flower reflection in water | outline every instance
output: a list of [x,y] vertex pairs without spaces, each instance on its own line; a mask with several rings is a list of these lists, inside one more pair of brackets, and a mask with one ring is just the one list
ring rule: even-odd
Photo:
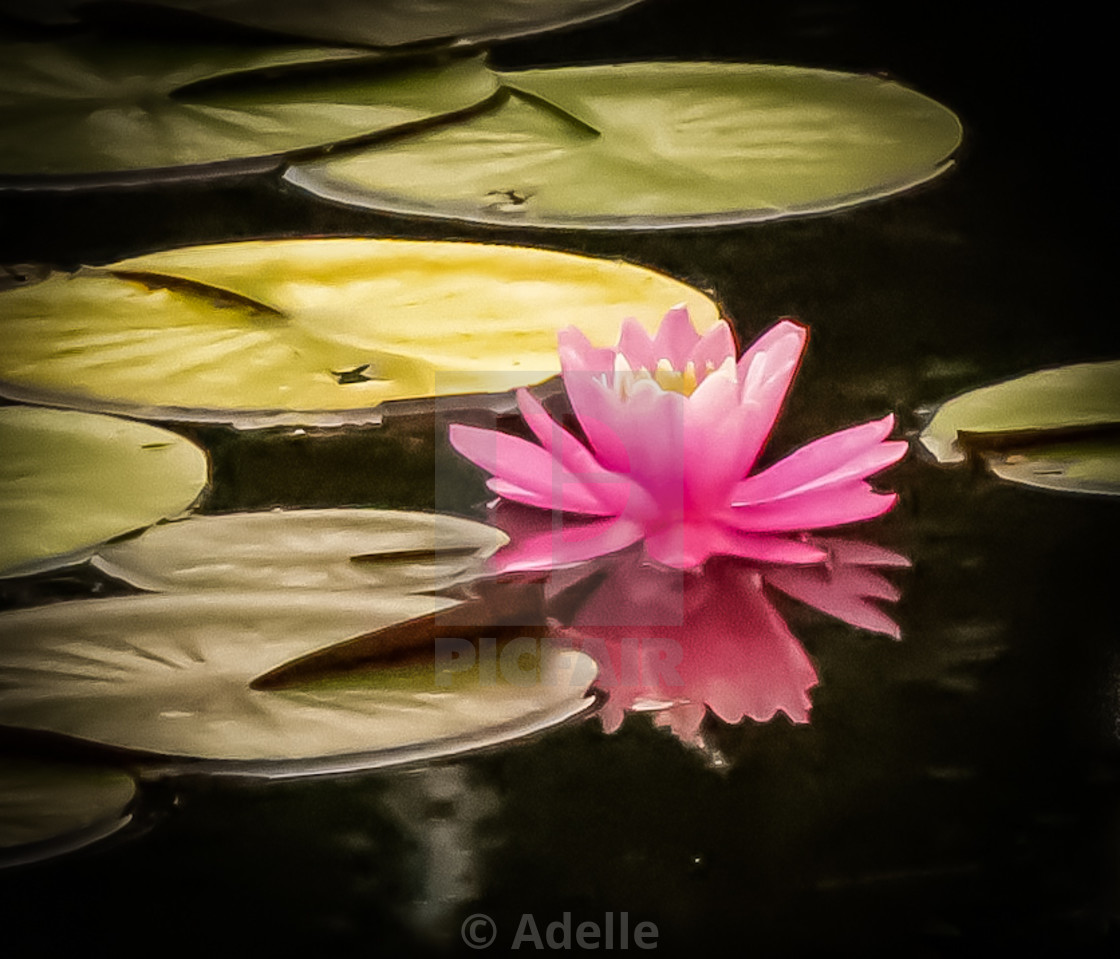
[[701,745],[701,725],[707,709],[729,725],[747,718],[764,723],[781,711],[794,723],[808,723],[811,706],[809,692],[819,680],[811,659],[771,601],[771,591],[779,591],[856,627],[900,638],[899,627],[875,602],[895,602],[901,594],[883,571],[910,565],[905,557],[867,542],[817,537],[812,545],[828,552],[827,563],[809,566],[760,565],[734,558],[712,559],[700,571],[683,573],[643,563],[638,550],[553,573],[550,588],[555,594],[598,575],[599,581],[568,623],[554,625],[555,634],[594,658],[600,667],[599,685],[609,697],[600,714],[605,730],[617,730],[627,712],[646,710],[684,742]]

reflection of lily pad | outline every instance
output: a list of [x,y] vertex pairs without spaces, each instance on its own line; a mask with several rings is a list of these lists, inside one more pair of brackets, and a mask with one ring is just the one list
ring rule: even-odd
[[1005,480],[1040,488],[1062,491],[1120,495],[1120,439],[1114,439],[1111,443],[1087,441],[1076,443],[1062,443],[1030,447],[1008,452],[993,451],[984,455],[985,462],[994,474]]
[[130,818],[126,810],[135,795],[135,784],[131,777],[118,771],[86,766],[75,766],[31,760],[0,758],[0,866],[32,861],[80,848],[111,834],[127,824]]
[[254,594],[197,593],[62,604],[0,615],[0,630],[8,637],[0,647],[0,724],[47,731],[148,753],[234,762],[213,768],[281,775],[386,765],[442,756],[531,734],[575,715],[592,705],[585,693],[594,671],[582,663],[583,684],[572,684],[563,673],[572,660],[556,658],[542,664],[542,680],[531,685],[493,684],[438,686],[430,665],[408,686],[360,681],[272,691],[250,690],[250,679],[271,667],[335,641],[453,605],[453,601],[434,597],[274,591]]
[[[0,356],[0,394],[157,418],[254,424],[276,422],[328,424],[377,421],[373,407],[388,400],[477,392],[498,392],[542,381],[558,371],[556,331],[576,323],[598,345],[614,344],[623,318],[634,315],[652,331],[669,305],[685,302],[701,330],[718,321],[718,307],[702,293],[665,276],[624,263],[533,249],[479,244],[356,239],[239,242],[158,253],[0,293],[0,335],[7,346]],[[363,369],[362,377],[338,374]]]
[[411,592],[436,590],[481,573],[486,559],[507,540],[501,532],[483,524],[447,515],[358,509],[333,509],[257,512],[195,517],[151,528],[141,536],[102,547],[93,561],[99,568],[138,587],[152,590],[361,589],[373,586]]
[[53,567],[75,559],[100,542],[176,514],[190,506],[207,482],[207,461],[202,451],[180,436],[151,426],[99,415],[23,407],[0,408],[0,494],[0,576],[16,575]]
[[292,168],[285,177],[302,188],[340,202],[403,213],[507,224],[617,228],[715,224],[754,221],[830,210],[899,192],[943,173],[962,136],[959,121],[948,109],[904,87],[878,78],[780,66],[703,63],[636,63],[528,71],[501,75],[514,93],[501,109],[445,129],[425,132],[379,147],[350,151]]
[[[232,162],[238,170],[275,168],[284,154],[376,134],[471,107],[491,97],[498,84],[479,59],[463,59],[443,65],[385,72],[356,70],[354,66],[372,55],[344,49],[162,46],[157,44],[72,40],[54,43],[28,42],[0,44],[0,176],[9,184],[50,185],[56,177],[67,183],[143,179],[154,174],[224,172]],[[304,71],[281,82],[267,70],[318,61],[349,62],[350,69],[340,73]],[[234,87],[205,83],[243,73]],[[249,72],[264,70],[257,80]]]
[[41,22],[71,22],[75,19],[96,19],[102,10],[126,17],[133,13],[162,8],[188,12],[218,21],[290,35],[337,42],[389,46],[453,39],[479,41],[520,36],[581,22],[622,10],[639,0],[427,0],[319,0],[313,4],[303,0],[117,0],[108,4],[102,0],[42,0],[30,6],[23,0],[0,0],[0,8],[24,19]]
[[974,390],[949,400],[940,407],[921,436],[922,443],[940,462],[957,462],[965,459],[965,447],[1010,446],[1023,441],[1033,443],[1045,437],[1039,434],[1053,432],[1058,440],[1065,434],[1120,424],[1120,361],[1080,364],[1039,371],[1004,382]]

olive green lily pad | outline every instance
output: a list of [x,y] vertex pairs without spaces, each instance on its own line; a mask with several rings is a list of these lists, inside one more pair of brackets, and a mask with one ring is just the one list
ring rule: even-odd
[[[271,48],[147,44],[77,38],[52,42],[0,43],[0,183],[10,186],[90,185],[172,176],[193,176],[274,169],[286,153],[322,148],[342,141],[364,138],[474,107],[494,95],[498,83],[479,58],[386,71],[368,51],[295,47]],[[349,65],[344,72],[302,70],[279,81],[274,71],[321,61],[331,67]],[[236,85],[214,83],[235,78]],[[355,67],[368,60],[366,72]]]
[[881,78],[791,67],[726,63],[632,63],[615,65],[525,71],[500,75],[512,95],[502,108],[446,128],[417,133],[385,145],[347,151],[294,166],[285,175],[291,184],[342,203],[408,214],[537,227],[656,228],[749,222],[833,210],[890,195],[929,180],[946,170],[961,139],[961,126],[953,112],[912,90]]
[[1043,445],[1014,450],[989,452],[984,454],[985,463],[993,473],[1003,479],[1025,485],[1057,491],[1120,495],[1120,437],[1110,442],[1089,441]]
[[0,866],[29,862],[77,849],[110,835],[128,823],[131,817],[127,810],[136,793],[135,781],[129,775],[116,770],[27,759],[0,758]]
[[161,428],[111,417],[67,411],[16,406],[0,408],[0,529],[0,576],[13,576],[47,569],[83,558],[98,543],[182,512],[193,503],[208,481],[208,464],[204,453],[186,439]]
[[958,462],[964,459],[968,447],[1016,446],[1049,440],[1059,442],[1074,434],[1120,425],[1120,361],[1079,364],[1038,371],[1007,381],[968,392],[947,401],[938,409],[921,436],[922,443],[940,462]]
[[156,591],[298,589],[349,590],[376,587],[409,592],[431,592],[483,574],[487,560],[508,538],[495,528],[457,517],[437,514],[361,509],[307,509],[197,516],[151,528],[139,536],[102,546],[92,561],[97,567],[140,588]]
[[672,305],[686,303],[698,328],[707,329],[719,319],[718,306],[704,294],[666,276],[625,263],[526,248],[482,244],[360,239],[318,239],[235,243],[168,251],[0,292],[0,395],[155,418],[265,425],[279,423],[329,425],[380,421],[383,401],[472,393],[496,393],[542,381],[559,372],[556,332],[576,324],[599,346],[614,344],[624,318],[632,315],[652,331]]
[[169,9],[198,15],[208,19],[271,32],[328,41],[376,46],[393,46],[438,41],[482,41],[526,35],[602,17],[632,5],[639,0],[431,0],[320,0],[314,4],[303,0],[121,0],[111,3],[76,0],[44,0],[31,6],[21,0],[1,0],[0,9],[32,21],[52,23],[97,20],[103,12],[120,18],[150,10]]
[[377,684],[375,676],[273,691],[249,688],[253,677],[285,661],[352,636],[454,606],[453,600],[430,596],[299,591],[234,594],[211,591],[61,604],[0,615],[0,724],[24,729],[44,731],[168,758],[207,760],[187,769],[283,776],[384,766],[445,756],[530,735],[581,713],[594,703],[585,693],[595,671],[569,654],[542,655],[539,678],[532,683],[438,684],[430,663],[409,683]]

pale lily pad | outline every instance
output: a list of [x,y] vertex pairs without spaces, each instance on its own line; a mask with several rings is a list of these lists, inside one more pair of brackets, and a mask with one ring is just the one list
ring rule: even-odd
[[102,19],[104,12],[115,18],[164,9],[190,13],[206,20],[318,40],[383,47],[436,42],[478,42],[527,35],[580,23],[621,11],[641,0],[419,0],[320,0],[312,5],[304,0],[114,0],[41,0],[31,7],[23,0],[0,0],[0,9],[30,22],[61,24]]
[[[474,107],[496,93],[497,81],[479,58],[455,60],[440,65],[385,71],[369,51],[297,47],[269,48],[149,44],[76,38],[54,42],[20,42],[0,44],[0,182],[9,186],[91,185],[162,177],[265,170],[277,167],[285,154],[371,136]],[[342,73],[300,71],[298,82],[277,80],[272,70],[318,62],[351,67]],[[236,76],[238,84],[224,87],[210,81]],[[354,68],[367,60],[369,68],[365,73]]]
[[3,758],[0,762],[0,866],[27,863],[81,848],[116,832],[131,820],[127,810],[136,793],[135,781],[124,772],[82,765],[73,765],[27,759]]
[[483,574],[487,560],[508,538],[494,527],[448,515],[362,509],[326,509],[322,510],[281,510],[194,517],[154,527],[137,537],[102,546],[92,561],[97,567],[140,588],[155,591],[297,589],[349,590],[375,587],[427,593]]
[[513,95],[500,109],[442,129],[418,133],[388,144],[347,151],[292,167],[285,178],[305,190],[343,203],[406,214],[535,227],[658,228],[751,222],[838,209],[900,192],[944,173],[961,139],[961,126],[953,112],[914,91],[881,78],[783,66],[665,62],[523,71],[500,75]]
[[182,437],[152,426],[100,415],[19,406],[0,408],[0,524],[0,576],[13,576],[50,568],[83,558],[94,546],[110,538],[179,514],[193,503],[208,481],[208,465],[204,452]]
[[1034,442],[1043,433],[1053,432],[1057,441],[1071,433],[1120,424],[1120,361],[1079,364],[1038,371],[1007,381],[968,392],[947,401],[939,408],[921,436],[922,443],[940,462],[958,462],[964,460],[967,446],[1013,445],[1017,442]]
[[616,343],[622,321],[632,315],[653,332],[668,307],[684,302],[700,330],[717,323],[719,308],[708,296],[669,277],[625,263],[534,249],[483,244],[361,239],[316,239],[246,242],[166,251],[0,293],[0,335],[7,346],[0,358],[0,395],[167,420],[230,422],[251,426],[280,423],[330,425],[380,421],[383,401],[472,393],[495,393],[540,382],[559,372],[556,332],[574,323],[599,346]]
[[1114,495],[1120,495],[1120,439],[1114,439],[1111,443],[1086,441],[1075,443],[1059,443],[1029,447],[1018,450],[988,452],[984,454],[985,463],[993,473],[1003,479],[1025,485],[1049,490]]
[[0,615],[0,724],[44,731],[164,757],[208,759],[185,768],[284,776],[384,766],[445,756],[530,735],[584,712],[594,701],[585,694],[595,669],[567,654],[542,654],[539,678],[531,684],[489,683],[439,685],[430,662],[408,683],[377,684],[375,677],[280,690],[252,690],[249,680],[276,665],[342,639],[454,606],[453,600],[429,596],[298,591],[235,594],[209,592],[68,603]]

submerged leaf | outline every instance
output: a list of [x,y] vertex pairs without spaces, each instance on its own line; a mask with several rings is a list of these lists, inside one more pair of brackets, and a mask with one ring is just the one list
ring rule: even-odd
[[12,576],[50,568],[81,558],[100,542],[180,513],[192,504],[207,483],[208,466],[205,454],[186,439],[163,429],[112,417],[65,411],[15,406],[0,409],[0,529],[0,576]]
[[933,178],[947,169],[961,138],[960,122],[947,108],[911,90],[880,78],[790,67],[728,63],[631,63],[506,73],[501,78],[513,94],[501,109],[443,129],[419,133],[387,145],[348,151],[293,167],[285,177],[301,188],[339,202],[408,214],[541,227],[645,228],[749,222],[831,210],[893,194]]
[[[525,248],[481,244],[361,239],[317,239],[231,243],[158,253],[0,293],[0,333],[7,346],[0,358],[0,395],[164,419],[233,422],[243,425],[369,422],[381,418],[374,408],[385,401],[467,393],[495,393],[542,381],[557,373],[556,332],[575,322],[600,346],[616,341],[621,320],[631,315],[653,330],[666,304],[685,302],[701,330],[718,322],[718,306],[701,292],[663,275],[621,262]],[[362,378],[337,375],[364,367]]]

